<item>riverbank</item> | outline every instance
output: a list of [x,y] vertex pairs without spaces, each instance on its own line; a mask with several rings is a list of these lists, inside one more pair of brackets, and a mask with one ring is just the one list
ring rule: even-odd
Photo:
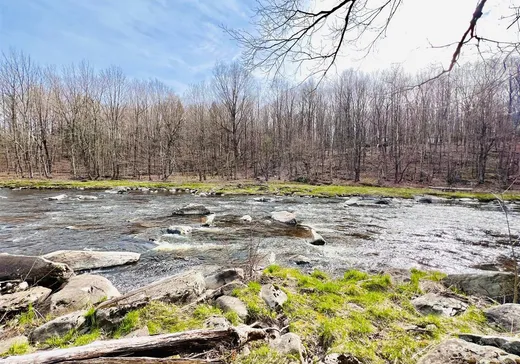
[[[487,202],[497,199],[496,194],[492,191],[468,191],[435,189],[426,187],[387,187],[359,185],[314,185],[290,182],[278,182],[258,183],[249,181],[233,182],[173,182],[142,181],[136,180],[108,180],[86,181],[64,180],[18,179],[5,179],[0,181],[0,187],[9,188],[50,189],[73,189],[96,190],[110,189],[120,187],[159,189],[169,190],[173,189],[180,190],[187,190],[198,193],[210,193],[232,195],[296,195],[301,196],[324,197],[373,196],[380,197],[411,198],[418,196],[427,195],[452,199],[465,198],[477,199],[482,202]],[[515,201],[520,201],[520,192],[507,192],[501,196],[504,200]]]
[[[518,332],[520,305],[498,305],[488,298],[509,297],[511,292],[502,288],[508,286],[513,276],[507,274],[448,276],[438,272],[396,270],[374,274],[353,270],[346,271],[342,277],[332,278],[318,269],[306,274],[297,269],[272,265],[253,277],[248,277],[241,268],[224,269],[206,277],[196,271],[182,273],[120,295],[106,279],[90,274],[72,274],[66,270],[54,278],[64,283],[59,289],[40,288],[47,296],[38,301],[32,300],[27,284],[11,293],[0,295],[0,304],[16,295],[19,305],[14,309],[0,305],[0,311],[6,319],[0,349],[0,363],[55,363],[69,360],[100,363],[112,356],[113,363],[157,363],[172,355],[171,362],[265,364],[319,363],[323,364],[360,363],[447,364],[454,357],[468,363],[494,358],[497,363],[511,363],[520,361],[517,338],[511,335]],[[100,291],[112,292],[104,296],[87,288],[96,285]],[[37,281],[36,273],[46,274],[43,268],[29,277]],[[73,298],[81,292],[82,300]],[[45,261],[40,264],[56,264]]]

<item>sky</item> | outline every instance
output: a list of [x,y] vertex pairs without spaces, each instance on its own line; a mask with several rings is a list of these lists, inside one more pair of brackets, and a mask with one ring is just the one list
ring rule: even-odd
[[[25,52],[38,64],[62,66],[85,60],[98,70],[113,65],[120,66],[128,77],[143,79],[156,78],[171,86],[178,93],[184,92],[190,85],[209,78],[216,62],[234,60],[240,58],[240,50],[236,43],[221,29],[222,25],[232,28],[249,28],[255,0],[0,0],[0,51],[7,51],[11,48]],[[348,49],[339,58],[335,72],[350,68],[371,71],[389,67],[395,64],[401,64],[409,71],[414,72],[431,64],[447,66],[454,48],[432,49],[432,45],[440,45],[457,41],[467,27],[477,0],[403,0],[403,4],[390,27],[386,36],[368,56]],[[506,23],[501,18],[515,0],[495,0],[487,9],[479,24],[479,32],[487,36],[518,41],[518,30],[506,31]],[[474,58],[475,54],[468,50],[466,59]],[[324,5],[338,0],[318,0]],[[297,74],[288,77],[299,78],[305,75]]]

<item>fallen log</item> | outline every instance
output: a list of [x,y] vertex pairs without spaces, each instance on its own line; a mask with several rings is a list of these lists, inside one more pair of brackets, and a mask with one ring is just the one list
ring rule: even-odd
[[33,256],[5,254],[0,254],[0,281],[20,280],[25,281],[31,285],[37,285],[52,288],[57,288],[75,274],[66,264],[55,263],[41,257]]
[[122,339],[116,340],[98,341],[85,346],[47,351],[43,351],[25,355],[8,357],[0,360],[0,364],[31,364],[35,363],[46,364],[68,362],[82,362],[86,360],[106,357],[131,356],[138,357],[143,356],[164,358],[175,354],[198,353],[211,349],[218,345],[227,345],[231,347],[239,347],[250,341],[264,339],[268,336],[267,330],[261,329],[256,329],[246,326],[239,326],[226,329],[208,330],[196,330],[170,334]]
[[64,362],[70,364],[138,364],[209,364],[216,364],[225,363],[221,360],[204,360],[196,359],[174,358],[164,358],[142,357],[102,357],[98,358],[76,361],[77,360]]

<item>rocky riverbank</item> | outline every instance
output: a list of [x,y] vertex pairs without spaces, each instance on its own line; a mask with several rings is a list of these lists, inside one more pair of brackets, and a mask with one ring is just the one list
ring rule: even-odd
[[498,272],[447,276],[437,272],[394,270],[372,274],[354,270],[346,271],[342,277],[331,277],[316,269],[307,275],[296,269],[272,265],[251,277],[240,268],[226,267],[208,275],[192,270],[168,277],[121,295],[107,278],[84,272],[88,268],[132,263],[140,257],[126,254],[62,252],[41,257],[0,254],[0,343],[1,363],[207,363],[420,363],[424,364],[469,363],[520,363],[520,340],[514,335],[520,331],[520,305],[511,303],[514,278],[511,274]]

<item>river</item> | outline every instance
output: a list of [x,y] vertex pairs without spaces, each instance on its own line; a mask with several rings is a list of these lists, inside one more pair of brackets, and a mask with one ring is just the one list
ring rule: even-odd
[[[387,199],[383,205],[379,199],[361,198],[320,198],[285,196],[272,196],[262,199],[252,196],[216,196],[204,197],[187,193],[174,194],[132,191],[124,194],[114,194],[103,191],[51,190],[22,190],[0,189],[0,252],[37,255],[63,249],[132,251],[142,253],[141,262],[132,265],[98,271],[124,292],[165,276],[194,267],[209,269],[216,266],[236,265],[247,258],[247,247],[259,246],[258,257],[274,258],[278,264],[293,265],[292,258],[296,255],[304,255],[313,261],[310,267],[324,270],[334,274],[352,268],[375,271],[391,268],[417,268],[443,271],[449,273],[474,271],[483,266],[494,266],[505,256],[509,256],[506,219],[496,202],[484,203],[465,199],[456,201],[437,199],[431,205],[404,199]],[[269,218],[270,212],[283,210],[296,212],[300,224],[312,227],[328,241],[324,247],[309,244],[310,235],[307,230],[272,223]],[[171,216],[174,210],[189,203],[201,203],[217,215],[213,227],[202,227],[202,218]],[[520,205],[511,203],[509,207],[512,233],[520,234],[519,218]],[[164,235],[169,225],[188,225],[193,227],[193,232],[187,236]],[[240,217],[247,214],[253,218],[253,224],[241,223]],[[47,198],[65,193],[68,197],[58,202]],[[79,200],[76,195],[95,196],[95,200]]]

